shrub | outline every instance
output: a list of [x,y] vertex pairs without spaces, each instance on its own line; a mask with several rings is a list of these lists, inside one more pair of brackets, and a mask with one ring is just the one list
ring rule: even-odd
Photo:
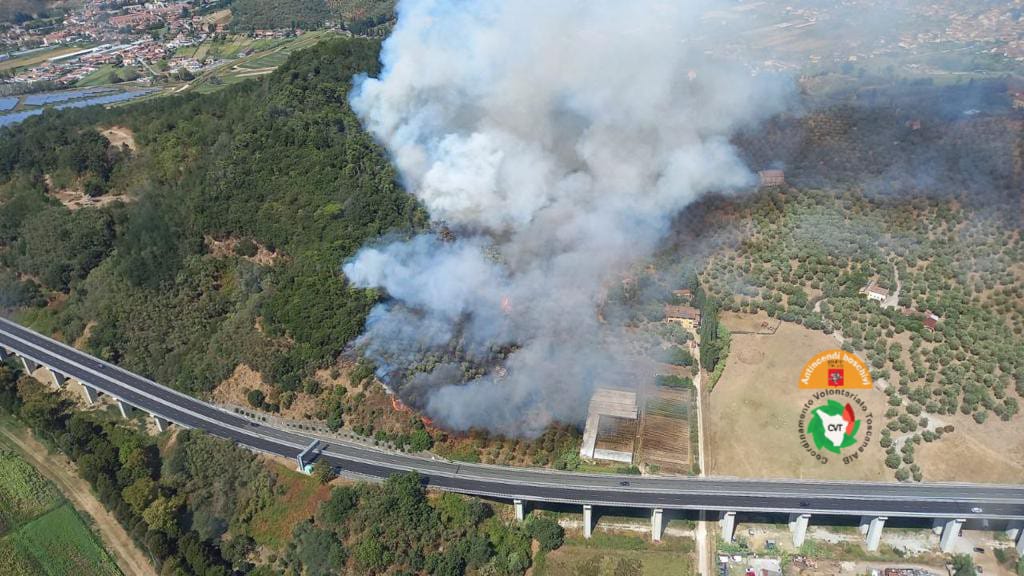
[[547,550],[553,550],[559,548],[562,544],[564,540],[564,529],[555,521],[546,517],[533,517],[526,527],[527,533],[539,543],[542,549]]
[[247,392],[246,397],[248,402],[254,407],[260,409],[264,407],[265,401],[265,394],[261,390],[255,389]]

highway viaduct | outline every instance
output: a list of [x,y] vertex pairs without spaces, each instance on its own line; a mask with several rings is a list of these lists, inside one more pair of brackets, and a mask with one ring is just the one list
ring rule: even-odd
[[420,473],[429,487],[512,502],[518,519],[523,519],[528,502],[545,502],[582,506],[585,536],[590,538],[595,506],[650,510],[653,539],[660,540],[666,510],[709,511],[718,514],[723,540],[732,541],[738,514],[788,514],[794,545],[802,545],[811,517],[853,517],[857,520],[869,550],[877,549],[885,523],[891,519],[915,518],[931,520],[936,531],[941,531],[940,548],[951,551],[965,522],[979,522],[1006,530],[1018,552],[1024,556],[1024,485],[996,485],[953,483],[881,483],[793,480],[765,480],[718,477],[701,478],[586,474],[461,463],[388,451],[353,442],[320,439],[254,421],[155,383],[0,317],[0,357],[15,356],[30,374],[45,368],[54,386],[60,388],[72,379],[80,383],[86,403],[96,402],[100,392],[113,398],[126,418],[134,408],[147,412],[162,431],[171,423],[184,427],[200,429],[257,451],[295,459],[300,470],[317,458],[328,461],[340,474],[377,481],[397,472],[414,470]]

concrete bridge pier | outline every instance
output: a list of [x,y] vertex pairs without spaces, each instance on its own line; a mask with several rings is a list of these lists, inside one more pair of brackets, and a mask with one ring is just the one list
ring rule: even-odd
[[733,542],[734,538],[736,512],[726,511],[728,512],[722,512],[720,518],[719,522],[721,530],[721,536],[724,542]]
[[588,504],[583,504],[583,515],[584,535],[585,539],[590,539],[592,535],[593,522],[592,505]]
[[127,419],[131,418],[134,409],[131,405],[120,399],[117,399],[117,404],[120,412],[123,418]]
[[85,399],[87,405],[94,405],[98,400],[98,393],[97,389],[91,386],[84,382],[80,381],[83,391],[83,395]]
[[1024,556],[1024,521],[1020,520],[1016,520],[1008,523],[1004,534],[1010,539],[1014,541],[1017,553],[1021,556]]
[[654,508],[652,512],[651,520],[652,524],[652,541],[656,542],[661,541],[663,530],[663,509],[659,508]]
[[157,429],[161,433],[167,430],[171,422],[151,413],[152,420],[153,419]]
[[953,549],[965,520],[963,519],[948,519],[943,521],[942,529],[940,539],[940,550],[945,553],[950,553]]
[[[878,551],[881,536],[887,517],[878,516],[880,517],[869,517],[866,533],[867,545],[867,551]],[[862,517],[862,526],[865,520]]]
[[24,356],[20,356],[21,361],[24,369],[27,374],[31,375],[39,368],[39,364],[32,360]]
[[516,520],[522,522],[525,518],[525,502],[521,499],[514,499],[514,507]]
[[67,379],[64,375],[56,371],[51,368],[47,368],[53,382],[55,388],[58,390],[62,389]]
[[305,467],[314,459],[316,455],[315,451],[319,443],[319,440],[313,440],[305,449],[296,456],[297,463],[299,472],[306,473]]
[[809,524],[810,514],[790,514],[789,522],[789,526],[792,533],[793,542],[794,546],[799,548],[804,542],[808,525]]

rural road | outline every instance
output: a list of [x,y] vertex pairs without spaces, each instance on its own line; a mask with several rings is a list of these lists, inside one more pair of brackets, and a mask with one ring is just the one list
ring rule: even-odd
[[[879,483],[847,481],[771,480],[725,477],[619,476],[459,463],[385,451],[359,444],[337,441],[318,444],[317,455],[344,474],[367,478],[384,478],[397,472],[417,470],[428,485],[437,489],[495,498],[632,508],[870,516],[1010,520],[1024,519],[1024,486],[956,483]],[[312,442],[311,437],[252,421],[161,385],[6,320],[0,318],[0,347],[67,376],[86,383],[91,387],[149,413],[190,428],[199,428],[254,450],[294,458]]]

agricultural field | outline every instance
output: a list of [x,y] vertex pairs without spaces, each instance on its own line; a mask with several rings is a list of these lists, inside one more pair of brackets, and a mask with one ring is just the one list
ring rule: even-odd
[[638,460],[650,470],[653,466],[661,474],[687,474],[691,472],[694,456],[691,452],[691,418],[694,412],[694,396],[692,390],[680,390],[658,387],[647,396],[641,424]]
[[[884,464],[884,452],[875,438],[857,461],[845,465],[840,458],[831,458],[823,465],[802,448],[798,432],[799,413],[812,391],[798,389],[799,376],[804,364],[817,353],[839,347],[835,337],[784,321],[773,335],[733,334],[730,353],[724,373],[712,392],[706,405],[709,449],[706,455],[709,474],[748,477],[885,480],[888,474]],[[877,429],[886,409],[886,395],[876,388],[857,392],[873,411]],[[740,315],[724,318],[727,327],[745,326],[750,323]]]
[[0,573],[14,575],[26,567],[31,566],[33,570],[25,574],[43,574],[50,576],[73,574],[77,576],[121,575],[116,565],[78,514],[69,504],[65,504],[35,519],[4,537],[9,546],[5,551],[14,553],[14,563],[4,566],[4,558],[0,558]]
[[13,70],[35,66],[44,62],[48,59],[53,57],[71,53],[91,47],[91,45],[81,45],[77,46],[62,46],[50,49],[42,50],[24,55],[20,57],[0,62],[0,71]]
[[599,420],[597,436],[595,445],[598,450],[607,450],[632,454],[637,431],[637,421],[633,419],[602,415]]
[[195,48],[194,59],[224,59],[230,62],[201,74],[190,85],[197,91],[203,93],[214,92],[226,86],[269,73],[284,63],[295,52],[314,45],[320,41],[331,36],[332,32],[319,31],[306,33],[293,38],[273,39],[251,39],[244,36],[233,36],[227,42],[205,43]]
[[114,65],[106,64],[101,66],[96,70],[80,79],[75,85],[79,87],[89,87],[110,85],[113,75],[118,78],[118,82],[131,81],[148,75],[148,71],[142,68],[136,67],[115,67]]
[[0,533],[5,532],[8,528],[17,526],[53,508],[61,502],[61,496],[55,487],[39,475],[31,465],[12,452],[0,447]]
[[49,483],[29,464],[13,452],[0,448],[0,574],[14,576],[59,575],[74,574],[78,576],[112,576],[121,574],[116,565],[91,530],[70,504],[65,501],[53,484]]

